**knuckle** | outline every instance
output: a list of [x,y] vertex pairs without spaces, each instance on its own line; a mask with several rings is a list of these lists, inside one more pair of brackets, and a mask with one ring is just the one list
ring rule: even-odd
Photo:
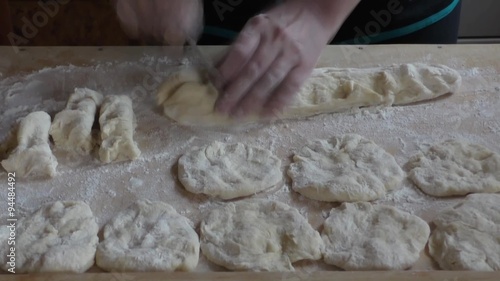
[[261,26],[267,22],[268,20],[267,16],[263,14],[259,14],[251,18],[249,22],[250,25],[253,26],[258,27],[256,26]]
[[247,69],[247,77],[251,77],[249,78],[254,79],[260,74],[262,66],[260,62],[250,62]]
[[275,27],[274,31],[274,35],[277,39],[282,40],[287,40],[289,38],[288,33],[286,28],[278,25],[278,26]]

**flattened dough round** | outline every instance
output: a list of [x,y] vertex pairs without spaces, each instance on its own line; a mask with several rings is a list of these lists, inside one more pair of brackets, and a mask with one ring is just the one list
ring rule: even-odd
[[216,197],[223,199],[231,199],[251,195],[263,191],[279,184],[282,180],[281,161],[268,150],[252,147],[241,143],[233,144],[226,144],[218,142],[214,142],[207,146],[200,148],[195,148],[181,157],[178,162],[178,173],[179,179],[185,188],[189,191],[197,194],[201,193]]
[[335,137],[330,140],[317,140],[305,146],[295,155],[287,173],[292,179],[292,188],[297,192],[309,198],[320,201],[337,202],[371,201],[383,197],[386,192],[397,188],[404,178],[405,174],[392,156],[376,144],[358,135],[351,134],[340,137]]
[[500,194],[472,194],[467,196],[463,202],[440,213],[433,222],[436,226],[429,240],[429,251],[431,255],[438,263],[443,270],[449,270],[500,271]]
[[404,270],[412,266],[420,258],[420,253],[424,248],[430,233],[430,229],[427,223],[418,217],[389,206],[375,205],[365,202],[343,203],[340,207],[331,210],[329,218],[325,221],[322,235],[325,245],[324,259],[326,263],[340,267],[346,270]]
[[[98,239],[98,226],[89,206],[82,202],[68,201],[64,202],[58,201],[41,208],[30,216],[19,220],[16,229],[16,273],[55,272],[64,272],[83,273],[93,265]],[[3,225],[0,229],[0,238],[3,245],[0,249],[1,269],[8,270],[7,260],[8,248],[7,239],[9,235],[9,229]]]
[[409,178],[426,194],[439,197],[462,195],[470,193],[491,193],[500,192],[500,155],[489,150],[482,146],[453,140],[449,140],[439,144],[432,146],[428,151],[418,154],[411,158],[407,165],[411,169],[409,173]]
[[201,249],[204,255],[211,261],[232,270],[271,271],[290,271],[294,269],[291,263],[301,260],[319,260],[322,256],[323,243],[319,234],[297,210],[281,202],[258,199],[227,203],[223,207],[213,210],[201,223]]
[[96,262],[99,267],[108,271],[128,272],[133,271],[191,271],[197,266],[199,257],[199,239],[189,220],[179,214],[168,204],[161,202],[154,202],[143,200],[136,202],[111,220],[104,228],[104,239],[97,247]]

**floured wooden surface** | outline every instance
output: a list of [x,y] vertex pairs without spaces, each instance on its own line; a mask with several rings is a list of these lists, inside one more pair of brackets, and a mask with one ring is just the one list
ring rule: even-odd
[[[220,201],[187,193],[176,180],[176,160],[191,147],[205,145],[215,140],[232,143],[241,142],[271,150],[282,159],[282,169],[284,176],[292,154],[309,140],[347,133],[356,133],[371,139],[394,155],[399,165],[404,165],[410,156],[434,143],[450,139],[459,139],[480,144],[500,153],[500,45],[470,46],[407,46],[329,47],[318,66],[353,67],[370,67],[389,64],[418,62],[443,64],[458,70],[464,79],[462,89],[454,95],[436,101],[401,107],[355,110],[349,113],[316,116],[312,118],[233,128],[206,129],[180,126],[165,118],[154,104],[154,91],[164,77],[174,70],[178,62],[165,57],[165,51],[158,48],[110,48],[99,51],[95,48],[31,48],[16,55],[9,49],[0,49],[2,54],[12,53],[0,61],[0,132],[3,137],[16,119],[36,110],[44,110],[53,115],[64,108],[67,99],[75,87],[87,87],[101,92],[105,95],[128,94],[133,100],[138,126],[135,136],[143,155],[136,161],[116,164],[103,165],[94,157],[69,156],[57,151],[59,177],[45,181],[27,181],[18,179],[16,187],[19,215],[26,214],[38,208],[41,204],[58,200],[83,200],[89,204],[97,217],[100,227],[115,214],[139,198],[168,202],[197,225],[203,214],[218,205]],[[408,182],[376,203],[392,205],[420,216],[429,222],[440,209],[454,204],[462,198],[436,199],[425,195]],[[287,177],[284,185],[255,197],[276,199],[296,207],[306,216],[315,228],[319,228],[328,212],[335,204],[312,201],[291,191],[290,182]],[[296,265],[305,272],[336,269],[319,262]],[[437,269],[426,253],[413,269]],[[197,271],[224,270],[219,267],[209,264],[202,256]],[[0,197],[1,202],[7,202],[7,192],[1,192]],[[0,182],[8,182],[3,170],[0,174]],[[219,48],[206,48],[212,54],[218,53]],[[6,212],[2,212],[0,218],[4,222]]]

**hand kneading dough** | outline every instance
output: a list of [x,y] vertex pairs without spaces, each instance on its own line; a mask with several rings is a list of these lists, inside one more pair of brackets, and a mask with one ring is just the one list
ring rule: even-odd
[[56,147],[69,151],[75,151],[80,154],[86,155],[91,152],[96,142],[92,139],[92,127],[94,123],[97,107],[101,105],[103,98],[101,94],[92,90],[84,88],[76,88],[75,93],[70,96],[67,104],[66,109],[56,114],[50,130],[50,134],[54,141]]
[[[306,117],[324,113],[342,112],[354,108],[383,105],[387,106],[407,104],[436,98],[445,94],[456,92],[461,84],[461,77],[458,72],[443,65],[429,65],[416,63],[394,65],[383,67],[360,69],[319,68],[314,70],[311,76],[305,83],[292,102],[278,117],[284,119]],[[214,107],[218,94],[214,87],[204,79],[203,74],[197,74],[192,70],[185,70],[174,75],[161,86],[158,92],[158,104],[163,106],[165,115],[182,124],[193,125],[216,125],[231,123],[241,124],[241,120],[232,120],[214,112]],[[254,116],[244,121],[251,122],[258,119]]]
[[17,132],[17,138],[16,147],[7,159],[0,162],[7,172],[14,172],[19,177],[26,177],[30,176],[37,177],[43,177],[47,176],[54,177],[56,174],[56,168],[58,164],[57,160],[52,153],[49,144],[49,131],[51,123],[51,118],[46,112],[33,112],[25,117],[20,123]]
[[404,270],[411,267],[420,257],[420,252],[424,249],[430,233],[430,229],[427,223],[418,217],[389,206],[375,205],[364,202],[357,203],[344,203],[339,207],[331,210],[329,218],[325,221],[322,235],[325,245],[324,259],[326,263],[340,267],[346,270]]
[[500,271],[500,194],[472,194],[467,196],[463,202],[440,213],[433,222],[436,226],[429,240],[429,251],[431,255],[439,264],[442,269],[449,270]]
[[[58,201],[49,205],[44,206],[29,217],[18,220],[16,231],[16,273],[53,272],[65,272],[82,273],[93,266],[98,239],[98,226],[89,206],[82,202],[74,202],[70,201],[64,202]],[[0,240],[2,247],[0,247],[0,265],[3,270],[7,270],[8,252],[9,248],[7,241],[9,229],[3,225],[0,229]]]
[[450,140],[434,146],[426,152],[418,154],[410,159],[407,165],[410,170],[409,177],[421,190],[427,194],[440,197],[460,195],[465,195],[469,193],[491,193],[500,192],[500,155],[493,152],[479,145],[465,143],[453,140]]
[[201,193],[224,199],[231,199],[239,197],[248,196],[275,186],[282,181],[281,161],[268,150],[247,146],[241,143],[235,144],[225,144],[218,142],[214,142],[208,146],[201,148],[195,148],[181,157],[178,162],[178,173],[179,179],[185,188],[192,193]]
[[351,134],[340,137],[335,137],[330,140],[317,140],[305,146],[295,155],[287,173],[292,178],[292,188],[297,192],[309,198],[321,201],[336,202],[371,201],[383,197],[386,192],[397,188],[404,178],[405,174],[392,156],[374,143],[358,135]]
[[105,163],[109,163],[115,161],[122,161],[133,160],[139,157],[141,152],[134,141],[133,136],[136,125],[136,121],[132,106],[132,102],[130,98],[126,96],[107,96],[104,100],[100,112],[99,120],[101,133],[101,145],[99,151],[100,160]]
[[212,210],[201,223],[201,249],[204,255],[211,261],[232,270],[271,271],[293,271],[294,269],[291,263],[301,260],[317,260],[322,257],[323,243],[319,234],[297,210],[281,202],[258,199],[254,199],[225,204],[222,208]]
[[188,219],[180,215],[168,204],[161,202],[141,201],[137,202],[111,220],[104,228],[104,240],[98,246],[96,257],[96,262],[99,267],[108,271],[128,272],[133,271],[173,271],[178,270],[189,271],[195,269],[198,263],[199,255],[199,238]]

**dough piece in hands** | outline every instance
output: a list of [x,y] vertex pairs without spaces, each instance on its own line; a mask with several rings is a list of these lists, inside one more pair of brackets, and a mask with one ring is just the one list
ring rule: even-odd
[[418,259],[427,242],[430,232],[429,226],[425,221],[418,217],[389,206],[375,205],[365,202],[343,203],[340,207],[331,210],[329,218],[325,221],[322,235],[325,245],[324,259],[326,263],[334,265],[347,270],[404,270],[411,267]]
[[290,166],[287,173],[292,178],[292,189],[308,198],[321,201],[338,202],[371,201],[382,197],[389,191],[398,188],[406,174],[396,162],[393,156],[374,143],[358,135],[350,134],[340,137],[335,137],[329,140],[317,140],[307,145],[294,155],[293,162]]
[[232,270],[271,271],[294,271],[292,263],[301,260],[317,260],[322,257],[323,243],[319,234],[297,210],[281,202],[259,199],[254,199],[228,203],[222,207],[211,211],[201,223],[201,249],[204,255],[211,261]]
[[[75,201],[58,201],[41,208],[29,217],[18,220],[16,228],[16,273],[53,272],[64,272],[83,273],[93,266],[98,239],[98,226],[89,206],[83,202]],[[1,269],[8,270],[8,260],[9,246],[6,242],[10,232],[7,226],[1,226],[0,231],[1,242],[0,253]]]
[[56,174],[56,168],[58,163],[49,146],[49,131],[51,123],[51,118],[46,112],[32,112],[22,120],[17,128],[15,149],[10,154],[8,159],[2,161],[1,163],[6,171],[14,173],[19,177],[54,177]]
[[99,151],[100,160],[105,163],[109,163],[115,161],[122,161],[133,160],[139,157],[141,153],[137,145],[133,139],[134,132],[136,127],[136,122],[131,99],[127,96],[118,96],[112,95],[105,98],[101,108],[99,120],[101,132],[101,145]]
[[198,194],[201,193],[216,197],[223,199],[230,199],[247,196],[263,191],[279,184],[282,180],[281,161],[268,150],[248,146],[241,143],[233,144],[224,144],[219,142],[215,142],[205,147],[199,148],[195,148],[181,157],[178,162],[178,173],[179,179],[185,188],[190,192]]
[[199,256],[199,238],[188,219],[180,215],[168,204],[161,202],[154,202],[139,200],[112,219],[104,228],[104,239],[98,246],[96,257],[96,262],[99,267],[108,271],[128,272],[133,271],[173,271],[177,270],[190,271],[197,267]]
[[92,137],[92,129],[97,109],[101,105],[103,98],[102,94],[92,90],[84,88],[76,88],[74,93],[69,98],[66,108],[55,116],[50,130],[50,134],[54,141],[56,147],[68,151],[75,151],[80,154],[84,155],[88,155],[92,150],[95,145],[95,141]]
[[214,86],[210,83],[206,73],[204,71],[189,67],[170,76],[160,87],[157,93],[157,104],[163,107],[165,115],[181,124],[188,125],[216,126],[234,123],[234,121],[228,117],[215,112],[214,107],[218,96],[218,92]]
[[[188,67],[181,70],[175,73],[168,77],[166,81],[161,85],[157,92],[157,105],[163,105],[165,101],[169,100],[174,93],[184,84],[188,82],[192,82],[196,83],[205,84],[205,73],[202,71],[192,67]],[[167,112],[164,113],[167,114]]]
[[[448,93],[456,92],[461,84],[461,76],[457,71],[442,65],[431,65],[416,63],[414,64],[400,64],[382,67],[360,69],[344,68],[319,68],[314,70],[312,74],[292,101],[277,117],[281,119],[289,119],[305,117],[326,113],[342,112],[355,108],[384,105],[386,106],[407,104],[436,98]],[[158,92],[158,104],[163,106],[165,115],[182,124],[193,125],[211,125],[251,123],[259,119],[255,116],[251,116],[244,120],[233,120],[214,111],[214,106],[218,96],[216,89],[205,79],[203,74],[195,74],[192,69],[179,72],[166,81],[160,88]]]
[[500,192],[500,155],[489,150],[482,146],[453,140],[449,140],[440,144],[434,145],[427,151],[416,155],[410,159],[406,166],[410,169],[409,174],[409,178],[425,193],[429,195],[440,197],[463,195],[470,193],[491,193]]
[[436,227],[431,236],[429,242],[429,251],[434,260],[436,260],[441,268],[447,270],[500,271],[500,194],[472,194],[467,196],[463,202],[440,213],[433,221]]

